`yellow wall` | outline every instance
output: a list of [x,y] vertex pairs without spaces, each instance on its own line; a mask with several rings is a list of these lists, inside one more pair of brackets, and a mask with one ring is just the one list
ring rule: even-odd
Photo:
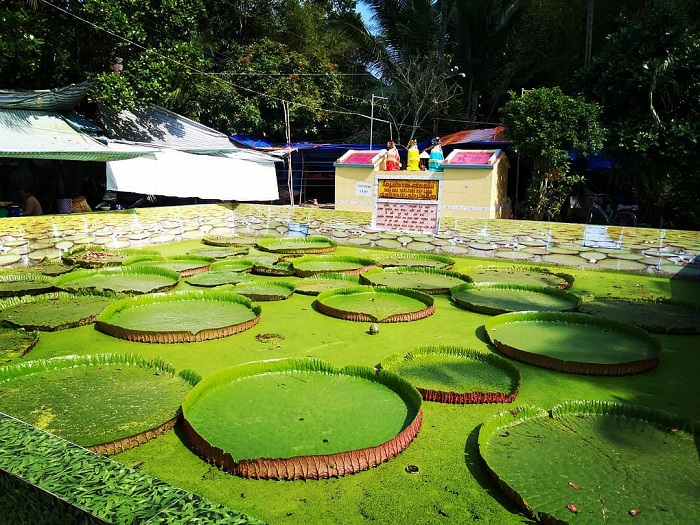
[[[335,171],[335,209],[343,211],[365,211],[372,212],[374,203],[374,187],[375,171],[372,166],[360,167],[336,166]],[[371,189],[368,195],[358,195],[358,183],[368,184]]]

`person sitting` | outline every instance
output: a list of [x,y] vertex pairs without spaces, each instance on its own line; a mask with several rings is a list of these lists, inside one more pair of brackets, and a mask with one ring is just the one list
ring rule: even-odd
[[43,214],[43,211],[41,205],[38,200],[29,189],[25,188],[21,188],[21,193],[23,201],[21,216],[38,216]]
[[387,143],[387,151],[385,159],[385,171],[399,171],[401,168],[400,158],[398,150],[394,142],[389,140]]

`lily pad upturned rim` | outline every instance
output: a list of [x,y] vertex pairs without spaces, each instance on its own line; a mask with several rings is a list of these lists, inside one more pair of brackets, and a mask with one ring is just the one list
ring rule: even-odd
[[25,341],[19,347],[19,351],[15,352],[6,352],[0,353],[0,357],[10,358],[11,357],[23,357],[29,353],[34,348],[38,342],[40,337],[39,331],[33,330],[28,331],[22,328],[8,327],[0,327],[0,330],[10,333],[13,333],[16,338]]
[[227,247],[238,246],[253,246],[257,243],[257,239],[252,237],[234,235],[228,236],[205,236],[200,240],[203,244],[211,246]]
[[[473,272],[484,271],[502,271],[527,272],[529,271],[559,278],[563,281],[555,287],[558,289],[565,290],[570,288],[574,285],[575,279],[573,275],[561,272],[554,272],[545,267],[529,265],[521,266],[517,266],[513,265],[509,266],[490,266],[485,267],[481,266],[473,268]],[[499,282],[497,281],[478,281],[472,278],[473,282]]]
[[295,292],[304,295],[308,295],[315,296],[327,290],[318,290],[304,289],[305,284],[312,288],[313,284],[313,281],[343,281],[349,283],[348,286],[356,286],[360,285],[360,280],[359,276],[333,272],[315,274],[309,277],[303,279],[298,282]]
[[[162,293],[143,294],[122,299],[108,306],[97,319],[96,327],[99,331],[118,338],[136,342],[153,343],[173,343],[196,342],[225,337],[247,330],[259,322],[262,307],[254,305],[250,299],[233,291],[233,287],[226,286],[221,288],[212,290],[197,290],[178,292],[166,294]],[[188,301],[186,300],[225,301],[242,305],[250,309],[255,316],[250,320],[235,324],[213,328],[206,328],[194,333],[184,330],[141,330],[126,328],[109,322],[110,318],[119,312],[125,309],[157,303]]]
[[438,269],[448,270],[452,269],[456,263],[456,259],[442,255],[423,253],[401,252],[397,252],[377,259],[378,264],[383,267],[393,267],[397,266],[408,267],[423,267],[419,264],[412,264],[400,265],[388,263],[386,261],[392,261],[401,260],[419,263],[421,261],[431,261],[441,263],[445,266]]
[[376,266],[376,262],[372,259],[366,258],[349,256],[323,255],[308,255],[297,258],[293,262],[297,277],[309,277],[321,273],[330,273],[335,271],[327,269],[312,270],[303,268],[304,263],[321,263],[326,262],[331,263],[335,262],[342,263],[348,263],[357,264],[356,268],[344,270],[338,270],[337,273],[343,273],[353,275],[358,275],[365,271]]
[[[591,310],[590,305],[597,303],[603,304],[610,303],[628,303],[634,305],[643,305],[652,308],[656,305],[667,305],[673,307],[682,308],[700,315],[700,307],[691,303],[665,298],[646,299],[640,298],[608,297],[597,297],[592,300],[583,301],[581,305],[581,311],[595,316],[605,317]],[[687,326],[670,326],[660,323],[646,322],[638,318],[634,318],[628,322],[640,327],[649,332],[658,334],[679,335],[690,335],[700,333],[700,326],[689,327]]]
[[97,260],[93,262],[82,259],[80,256],[91,252],[111,254],[116,258],[121,257],[127,258],[130,254],[134,256],[159,255],[158,251],[148,249],[132,248],[117,248],[111,249],[101,245],[88,244],[78,246],[69,250],[61,255],[61,260],[68,264],[71,264],[83,268],[99,268],[107,266],[120,266],[122,262],[101,261]]
[[[662,342],[641,328],[632,325],[581,313],[569,312],[522,311],[501,314],[487,320],[484,326],[488,340],[502,353],[519,361],[532,365],[567,373],[587,375],[608,375],[615,376],[641,373],[652,369],[658,365],[663,347]],[[602,328],[606,330],[614,330],[637,339],[642,339],[655,349],[654,357],[625,362],[607,363],[577,362],[522,350],[502,342],[493,337],[491,332],[500,326],[511,322],[537,321],[589,325]]]
[[457,305],[463,308],[485,314],[492,315],[497,315],[513,311],[511,310],[465,300],[457,296],[460,292],[472,290],[477,291],[481,289],[500,289],[508,291],[522,291],[538,293],[545,295],[554,296],[570,303],[570,307],[557,311],[570,311],[577,310],[581,304],[581,298],[574,294],[557,288],[543,286],[527,285],[522,285],[510,283],[496,283],[481,282],[479,283],[467,283],[463,285],[458,285],[450,290],[451,298]]
[[189,267],[182,270],[172,270],[178,272],[183,277],[189,277],[209,270],[212,263],[217,260],[213,257],[200,255],[176,255],[172,256],[152,255],[142,255],[127,259],[123,263],[124,266],[130,266],[136,264],[141,264],[145,266],[153,266],[157,267],[164,264],[181,262],[192,263]]
[[[420,347],[409,353],[417,356],[438,355],[454,356],[486,363],[502,370],[508,375],[515,386],[511,392],[483,392],[479,391],[465,392],[458,392],[423,388],[418,385],[414,385],[425,401],[456,404],[512,403],[519,393],[521,381],[521,374],[518,368],[506,360],[493,354],[480,352],[472,348],[443,345],[429,345]],[[394,365],[403,361],[408,354],[395,353],[389,356],[381,361],[382,367],[391,372]]]
[[[182,424],[186,439],[197,453],[209,462],[226,471],[245,478],[264,479],[322,479],[347,475],[371,468],[396,456],[408,446],[418,433],[422,424],[421,395],[408,381],[393,373],[382,371],[376,372],[370,367],[349,366],[339,369],[327,362],[312,358],[286,358],[274,360],[251,362],[221,370],[205,377],[188,394],[182,404]],[[413,420],[404,425],[403,430],[392,439],[377,446],[326,455],[308,455],[289,458],[264,458],[236,461],[230,453],[207,442],[187,420],[187,412],[207,390],[240,378],[268,373],[297,370],[333,374],[351,375],[383,384],[400,396],[415,412]]]
[[[82,366],[125,365],[132,365],[144,368],[151,368],[174,377],[175,371],[173,366],[159,358],[147,359],[137,354],[107,354],[70,355],[26,361],[0,366],[0,382],[27,375],[50,370],[70,369]],[[126,451],[158,437],[174,427],[180,416],[182,410],[178,409],[170,419],[161,424],[129,436],[112,441],[83,447],[101,455],[112,455]],[[194,386],[195,382],[191,379],[192,375],[184,371],[178,375],[184,380]]]
[[[405,288],[381,287],[357,286],[324,291],[318,295],[314,304],[321,313],[340,319],[359,322],[376,322],[387,323],[408,322],[422,319],[433,314],[435,309],[433,297],[425,293]],[[402,295],[421,302],[426,305],[426,308],[413,312],[394,314],[383,319],[378,319],[371,314],[342,310],[326,305],[323,301],[331,297],[341,295],[365,294],[370,292],[377,294],[387,294]]]
[[[259,239],[256,244],[258,249],[274,253],[287,254],[320,254],[329,253],[335,251],[337,247],[337,242],[328,237],[320,235],[313,235],[305,237],[263,237]],[[295,244],[300,245],[304,244],[308,246],[302,246],[294,247]],[[282,246],[278,248],[272,247],[277,244]]]
[[[638,405],[598,400],[571,400],[558,404],[548,411],[534,405],[520,406],[496,414],[482,424],[480,428],[477,441],[480,455],[490,476],[504,493],[528,515],[545,524],[558,524],[565,523],[541,509],[533,508],[518,490],[503,479],[504,473],[498,473],[489,462],[488,453],[490,448],[489,441],[497,436],[506,439],[509,434],[508,429],[534,419],[557,419],[570,415],[584,418],[592,416],[603,417],[615,417],[625,419],[633,419],[668,429],[672,432],[686,432],[697,435],[697,422],[666,411]],[[564,490],[570,489],[571,485],[565,485]]]
[[[466,283],[471,283],[472,279],[466,274],[450,270],[420,267],[394,267],[378,268],[374,267],[360,273],[360,282],[364,284],[370,284],[374,286],[385,286],[372,280],[372,276],[377,275],[397,273],[423,275],[438,275],[455,278]],[[438,287],[440,288],[422,289],[416,289],[419,291],[431,295],[449,294],[452,287]],[[408,281],[403,287],[408,289],[412,289]]]
[[[77,270],[59,276],[54,278],[53,282],[55,287],[68,292],[77,292],[81,290],[106,290],[115,291],[108,288],[104,288],[92,286],[76,286],[72,283],[88,277],[103,275],[107,276],[128,275],[158,276],[163,277],[172,281],[170,284],[157,287],[149,292],[150,293],[166,291],[174,288],[178,283],[181,277],[179,273],[171,270],[139,264],[132,264],[134,265],[101,268],[95,269],[85,269]],[[136,291],[128,291],[120,293],[143,293]]]
[[[0,310],[20,304],[33,303],[41,301],[54,300],[57,298],[71,299],[89,296],[94,297],[102,297],[115,300],[125,297],[126,295],[107,290],[102,291],[94,290],[81,290],[75,293],[59,291],[37,295],[27,295],[7,298],[0,300]],[[17,328],[24,328],[25,330],[56,331],[87,325],[95,322],[99,314],[99,313],[57,326],[51,325],[46,323],[28,324],[22,324],[10,319],[4,319],[2,322],[7,325]]]
[[[275,301],[288,299],[294,293],[296,286],[294,283],[283,281],[264,280],[258,279],[251,279],[233,285],[232,291],[249,298],[252,301]],[[264,288],[269,287],[270,293],[259,292],[249,293],[244,292],[246,286],[259,287]],[[289,292],[285,295],[281,294],[276,290],[280,288],[284,289]]]

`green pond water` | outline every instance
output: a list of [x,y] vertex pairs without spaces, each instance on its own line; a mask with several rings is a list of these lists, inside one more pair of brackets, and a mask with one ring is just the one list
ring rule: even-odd
[[634,337],[612,329],[608,329],[586,324],[539,321],[519,321],[499,325],[489,333],[490,337],[510,346],[526,352],[544,355],[563,360],[587,363],[609,364],[631,362],[651,358],[657,356],[657,350],[650,342],[639,337]]
[[237,324],[256,318],[254,313],[248,306],[227,301],[195,300],[191,301],[172,301],[146,304],[126,308],[113,315],[106,321],[110,324],[133,330],[150,331],[187,331],[195,333],[205,329],[218,328]]
[[302,455],[330,454],[379,445],[391,439],[401,432],[411,415],[405,402],[394,392],[380,383],[352,376],[295,371],[260,375],[243,378],[213,389],[202,396],[185,414],[188,421],[210,443],[232,454],[234,459],[287,458]]

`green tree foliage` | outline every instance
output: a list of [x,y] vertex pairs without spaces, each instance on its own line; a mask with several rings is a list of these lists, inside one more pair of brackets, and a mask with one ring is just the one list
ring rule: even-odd
[[598,104],[586,102],[583,98],[567,96],[559,87],[529,90],[518,96],[511,91],[511,100],[506,103],[502,111],[502,118],[509,138],[513,139],[516,153],[531,160],[533,164],[533,174],[528,188],[527,203],[534,219],[553,219],[558,217],[565,198],[580,179],[579,175],[570,173],[571,161],[568,152],[575,151],[585,155],[596,151],[603,146],[604,131],[599,122],[601,108]]
[[670,219],[675,226],[697,228],[700,224],[700,205],[696,188],[700,187],[700,173],[697,169],[700,137],[700,38],[699,7],[696,2],[677,0],[664,0],[650,9],[636,22],[611,36],[584,76],[588,92],[605,107],[604,121],[610,132],[609,149],[623,159],[624,168],[618,183],[637,197],[647,212],[658,225]]

